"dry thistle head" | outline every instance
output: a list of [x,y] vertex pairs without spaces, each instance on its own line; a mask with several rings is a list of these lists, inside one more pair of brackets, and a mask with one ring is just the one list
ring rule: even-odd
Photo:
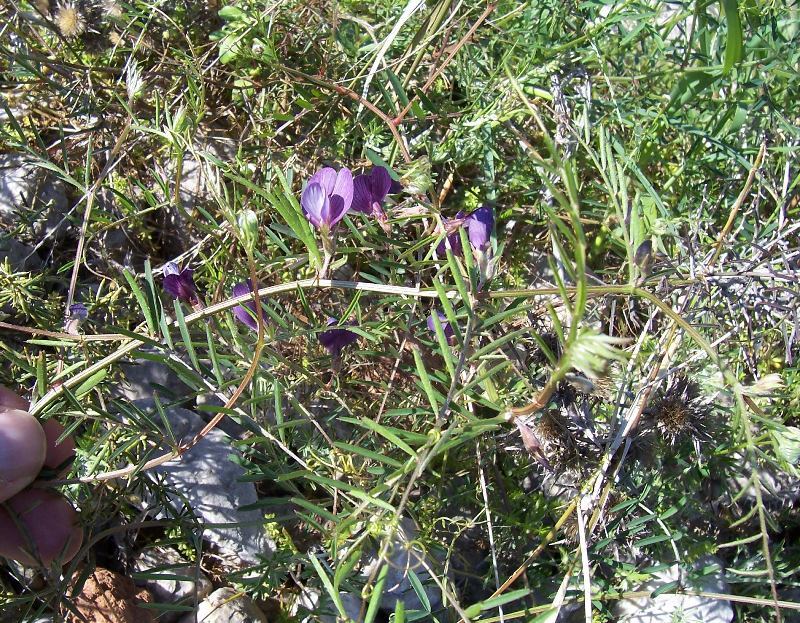
[[73,0],[67,0],[57,4],[53,13],[53,19],[59,31],[64,37],[69,38],[78,37],[86,31],[86,21],[78,3]]
[[705,426],[709,410],[708,405],[703,402],[699,386],[682,374],[675,377],[670,381],[660,397],[655,400],[649,411],[656,429],[660,434],[670,445],[674,445],[686,437],[691,437],[696,449],[699,449],[699,442],[708,438]]

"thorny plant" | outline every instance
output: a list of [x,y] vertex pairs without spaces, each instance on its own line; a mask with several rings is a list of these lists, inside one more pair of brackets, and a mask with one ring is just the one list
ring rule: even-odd
[[[81,445],[71,474],[57,482],[81,508],[87,537],[80,555],[41,589],[26,588],[13,568],[3,570],[4,602],[21,616],[70,606],[65,584],[110,534],[173,542],[213,572],[213,552],[197,535],[195,518],[175,512],[149,470],[189,451],[226,417],[246,430],[234,444],[265,505],[290,503],[290,517],[272,517],[278,551],[227,579],[253,596],[288,603],[306,588],[323,591],[332,610],[347,619],[341,591],[360,595],[362,620],[373,621],[386,591],[400,520],[413,516],[421,531],[414,547],[453,546],[409,574],[424,611],[429,593],[443,597],[438,619],[500,621],[556,612],[582,599],[586,620],[611,617],[610,601],[632,593],[658,561],[687,568],[708,551],[725,557],[733,587],[730,596],[755,621],[780,616],[800,555],[791,538],[796,531],[770,474],[796,478],[797,422],[798,205],[795,199],[797,9],[725,1],[669,5],[632,1],[574,10],[563,3],[377,3],[368,17],[361,3],[147,3],[24,3],[12,0],[2,10],[3,141],[66,186],[71,208],[57,227],[41,228],[47,205],[24,205],[7,232],[48,255],[43,270],[26,273],[0,265],[4,384],[31,389],[36,416],[60,418]],[[151,407],[134,406],[111,393],[126,360],[142,357],[166,365],[187,388],[183,395],[156,392]],[[182,441],[163,429],[164,411],[211,394],[225,406],[207,407],[208,425]],[[436,528],[440,520],[476,537],[467,545]],[[481,552],[475,568],[458,565],[458,548]],[[155,520],[137,510],[150,498],[167,519]],[[367,573],[360,567],[369,550],[381,561]],[[397,608],[393,621],[421,616]],[[731,509],[717,518],[708,506]]]

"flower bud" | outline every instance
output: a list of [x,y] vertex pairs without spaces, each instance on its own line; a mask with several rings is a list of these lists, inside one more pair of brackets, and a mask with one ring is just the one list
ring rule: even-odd
[[237,218],[239,231],[243,242],[249,253],[253,252],[258,239],[258,217],[254,211],[248,209],[241,212]]

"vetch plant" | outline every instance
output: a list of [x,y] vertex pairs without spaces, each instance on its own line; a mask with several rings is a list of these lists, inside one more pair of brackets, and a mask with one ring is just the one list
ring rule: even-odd
[[492,274],[491,261],[491,238],[495,223],[494,210],[488,206],[483,206],[470,214],[465,221],[468,232],[469,241],[477,259],[480,276],[479,287],[491,279]]
[[165,292],[173,298],[189,304],[196,308],[199,304],[200,300],[197,288],[193,278],[193,270],[189,268],[180,268],[174,262],[170,262],[165,265],[164,270],[163,287]]
[[[254,331],[258,331],[257,309],[254,301],[249,301],[242,305],[238,305],[232,308],[232,312],[235,318],[247,326]],[[254,289],[251,281],[249,278],[247,282],[237,283],[232,290],[232,296],[237,297],[252,293]]]
[[353,201],[354,188],[352,174],[348,168],[343,168],[336,172],[333,168],[325,167],[311,177],[306,187],[302,193],[300,202],[307,219],[319,231],[322,242],[324,254],[324,263],[319,275],[322,279],[326,276],[328,268],[335,252],[335,227],[344,217],[350,208]]
[[388,194],[392,191],[393,181],[387,169],[381,166],[375,166],[369,173],[356,176],[353,183],[353,193],[352,210],[373,215],[387,234],[391,231],[386,214],[383,208],[383,203]]
[[334,327],[320,333],[318,336],[319,341],[326,350],[330,353],[332,360],[334,369],[338,369],[341,361],[341,354],[343,349],[348,346],[355,343],[358,339],[359,335],[345,328],[338,327],[339,321],[333,317],[328,317],[327,326]]

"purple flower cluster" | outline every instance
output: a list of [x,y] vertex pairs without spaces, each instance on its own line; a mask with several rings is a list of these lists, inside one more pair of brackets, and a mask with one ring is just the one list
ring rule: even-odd
[[466,228],[470,245],[475,253],[486,253],[489,248],[495,220],[493,209],[488,206],[482,206],[465,217],[463,212],[459,211],[454,219],[443,219],[446,236],[437,248],[437,254],[443,256],[446,252],[446,248],[450,248],[454,255],[463,257],[463,250],[459,231],[462,226]]
[[[346,166],[337,171],[330,167],[322,168],[310,178],[301,195],[300,203],[307,219],[320,233],[327,258],[331,257],[335,246],[333,234],[337,225],[350,210],[373,216],[388,233],[389,227],[384,205],[387,195],[401,191],[400,186],[383,166],[375,166],[369,172],[354,176]],[[460,234],[461,227],[466,228],[467,238],[478,262],[481,278],[478,288],[490,277],[491,241],[496,218],[491,207],[483,206],[467,215],[460,211],[453,219],[442,219],[445,229],[445,237],[437,248],[437,254],[442,257],[449,248],[455,256],[464,257]],[[201,299],[190,268],[182,268],[170,261],[164,268],[163,288],[171,297],[198,307]],[[340,325],[339,320],[330,317],[327,322],[328,329],[319,334],[318,339],[336,362],[344,348],[358,340],[358,334]],[[251,300],[231,309],[235,318],[254,331],[258,329],[256,302]],[[232,297],[239,297],[253,292],[253,283],[249,280],[233,286]],[[443,313],[436,311],[446,338],[451,343],[456,333]],[[428,330],[436,332],[433,313],[427,320]]]
[[329,234],[350,210],[373,215],[382,223],[386,223],[386,215],[383,209],[383,204],[388,194],[399,190],[386,168],[374,166],[369,173],[358,175],[354,178],[349,168],[343,168],[338,171],[329,167],[323,168],[311,177],[301,195],[300,203],[309,222],[324,235]]

